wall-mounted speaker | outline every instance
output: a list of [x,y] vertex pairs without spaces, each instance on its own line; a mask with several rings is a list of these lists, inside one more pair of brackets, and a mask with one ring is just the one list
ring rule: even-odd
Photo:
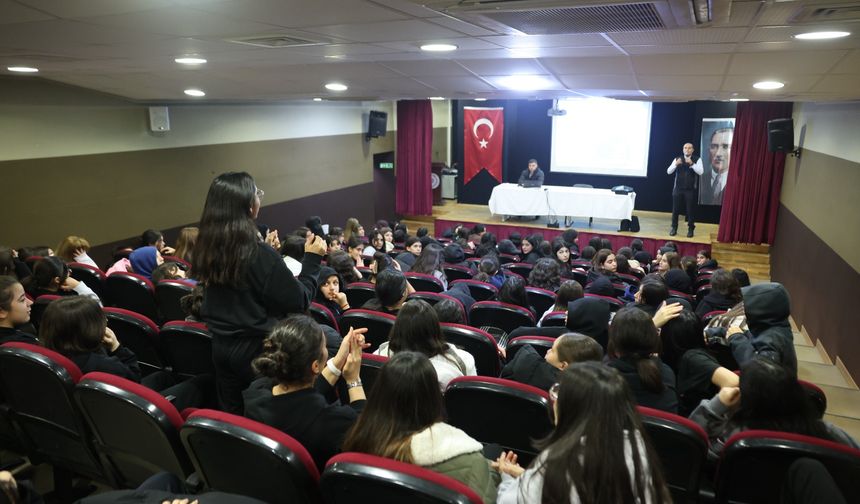
[[768,121],[767,125],[768,131],[768,144],[770,152],[792,152],[794,149],[794,143],[793,118],[782,118]]
[[164,106],[155,106],[153,107],[149,107],[149,124],[151,132],[165,132],[170,130],[170,125],[168,107]]
[[382,111],[374,111],[372,110],[369,112],[368,127],[366,138],[374,138],[382,136],[385,136],[387,128],[387,113]]

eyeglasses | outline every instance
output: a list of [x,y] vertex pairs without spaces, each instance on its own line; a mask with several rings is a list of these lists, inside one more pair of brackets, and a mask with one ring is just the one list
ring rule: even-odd
[[554,403],[557,402],[560,385],[559,383],[554,383],[550,388],[548,392],[549,397],[550,401]]
[[263,198],[265,193],[264,192],[263,190],[258,188],[257,190],[256,188],[256,194],[257,198],[261,199]]

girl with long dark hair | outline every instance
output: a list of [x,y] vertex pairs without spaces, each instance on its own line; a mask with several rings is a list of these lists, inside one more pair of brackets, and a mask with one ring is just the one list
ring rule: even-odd
[[527,309],[536,316],[535,309],[530,305],[526,289],[526,282],[521,276],[509,276],[501,286],[497,297],[499,302],[516,305]]
[[443,250],[441,246],[434,244],[430,244],[426,247],[424,247],[420,255],[410,270],[412,272],[432,275],[443,284],[443,290],[447,290],[448,285],[446,276],[442,268]]
[[696,308],[696,314],[701,317],[710,312],[720,310],[728,310],[742,301],[743,298],[740,285],[733,275],[725,269],[719,268],[712,273],[711,282],[711,290],[702,300]]
[[371,454],[426,467],[431,470],[456,479],[473,489],[487,504],[495,502],[499,474],[490,469],[489,461],[482,456],[482,445],[462,431],[443,422],[443,403],[434,366],[424,353],[405,351],[396,354],[382,367],[371,392],[373,400],[369,401],[343,443],[343,450]]
[[607,351],[610,359],[608,365],[618,370],[628,382],[638,404],[672,413],[677,413],[678,401],[675,386],[675,375],[671,368],[661,361],[658,356],[661,348],[660,336],[651,316],[638,308],[628,307],[618,311],[609,328],[609,339]]
[[494,465],[503,474],[497,504],[548,502],[562,504],[585,503],[638,503],[659,504],[672,501],[659,466],[659,460],[649,443],[627,384],[618,372],[597,362],[573,363],[560,373],[559,382],[550,389],[556,429],[537,445],[543,450],[527,470],[519,466],[513,453],[503,454]]
[[322,237],[317,236],[305,246],[301,273],[297,279],[290,273],[278,252],[263,241],[254,221],[260,209],[262,193],[248,173],[231,172],[218,175],[210,186],[200,221],[200,229],[194,253],[194,276],[204,288],[201,316],[213,334],[213,352],[219,401],[223,410],[233,413],[242,413],[242,392],[254,378],[250,362],[261,352],[263,340],[279,321],[291,313],[305,313],[317,289],[317,277],[326,246]]
[[18,328],[29,322],[32,302],[26,295],[23,287],[15,276],[0,276],[0,344],[11,342],[21,342],[33,344],[38,344],[36,337],[20,330]]
[[542,241],[541,236],[534,234],[536,235],[531,235],[522,240],[521,249],[522,249],[521,262],[533,264],[539,259],[541,258],[539,248]]

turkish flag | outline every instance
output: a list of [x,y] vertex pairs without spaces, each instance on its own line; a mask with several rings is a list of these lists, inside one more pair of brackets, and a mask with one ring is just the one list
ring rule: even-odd
[[484,168],[488,173],[501,184],[502,178],[502,150],[504,134],[504,108],[486,108],[464,107],[464,184],[468,182]]

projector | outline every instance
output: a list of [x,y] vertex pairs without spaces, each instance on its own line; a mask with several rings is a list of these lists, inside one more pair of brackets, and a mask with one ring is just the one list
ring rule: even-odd
[[564,116],[567,114],[567,110],[556,108],[555,107],[547,110],[547,116],[551,117],[556,116]]

